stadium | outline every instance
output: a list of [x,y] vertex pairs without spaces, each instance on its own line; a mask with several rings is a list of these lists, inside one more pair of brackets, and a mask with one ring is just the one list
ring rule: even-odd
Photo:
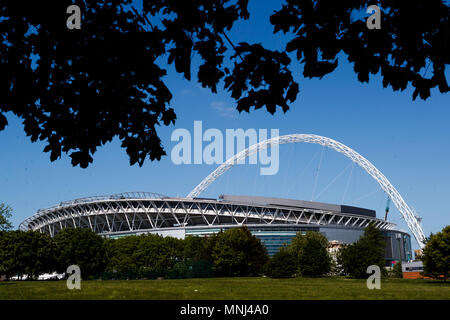
[[174,198],[152,193],[134,192],[108,196],[92,197],[63,202],[56,206],[42,210],[21,224],[21,228],[27,230],[38,230],[53,236],[62,228],[89,228],[102,236],[115,238],[124,236],[151,233],[182,238],[192,235],[201,236],[244,225],[265,244],[270,255],[276,253],[279,247],[291,240],[297,232],[318,231],[325,235],[329,241],[338,241],[345,244],[357,241],[370,221],[382,231],[386,241],[385,260],[411,260],[411,244],[410,237],[407,233],[395,230],[395,224],[376,218],[376,211],[355,207],[297,200],[274,198],[221,195],[218,199],[196,198]]
[[357,241],[369,223],[373,223],[382,233],[386,243],[385,252],[386,266],[397,260],[412,261],[411,237],[407,232],[399,230],[393,223],[377,217],[374,210],[350,206],[289,199],[238,195],[221,195],[217,198],[202,198],[198,195],[240,159],[247,157],[253,153],[276,144],[303,142],[320,144],[344,154],[368,172],[380,185],[389,196],[405,220],[420,246],[423,245],[424,236],[417,219],[398,192],[382,174],[366,159],[348,147],[332,139],[320,136],[299,134],[279,137],[263,141],[246,149],[229,159],[210,174],[185,197],[171,197],[155,193],[135,192],[84,198],[62,202],[55,206],[41,210],[20,224],[20,230],[36,230],[53,236],[65,228],[88,228],[105,237],[117,238],[125,236],[152,233],[180,238],[191,236],[206,236],[219,231],[246,225],[252,233],[264,243],[270,255],[276,253],[279,247],[288,243],[299,232],[316,231],[324,234],[331,243],[348,244]]

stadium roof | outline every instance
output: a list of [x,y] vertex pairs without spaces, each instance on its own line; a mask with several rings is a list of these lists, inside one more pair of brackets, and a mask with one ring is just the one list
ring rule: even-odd
[[376,211],[368,209],[351,206],[344,205],[340,205],[317,202],[282,198],[251,196],[225,195],[220,195],[219,199],[229,202],[244,203],[264,205],[279,205],[287,207],[303,208],[310,209],[323,210],[341,213],[346,213],[363,215],[372,217],[376,217]]

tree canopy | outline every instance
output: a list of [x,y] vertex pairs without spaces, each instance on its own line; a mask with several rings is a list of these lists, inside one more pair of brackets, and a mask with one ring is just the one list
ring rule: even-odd
[[212,253],[215,275],[222,276],[256,276],[261,272],[264,265],[268,259],[267,249],[256,236],[252,235],[249,229],[245,226],[238,228],[234,228],[218,233]]
[[328,245],[328,240],[324,235],[318,232],[308,232],[304,235],[299,231],[293,239],[289,248],[296,258],[297,272],[303,276],[323,276],[330,272],[331,268],[331,257],[327,251]]
[[107,262],[106,250],[103,238],[89,229],[75,228],[77,229],[68,228],[59,231],[53,239],[56,247],[56,268],[58,272],[65,273],[67,269],[70,265],[78,265],[81,270],[81,277],[85,279],[103,272]]
[[30,279],[36,279],[40,274],[55,271],[55,247],[51,238],[47,235],[42,233],[31,231],[0,231],[0,274],[4,274],[9,278],[12,276],[17,275],[21,277],[25,275]]
[[339,250],[337,259],[343,270],[344,274],[347,274],[355,278],[367,278],[367,268],[371,265],[378,265],[383,275],[386,275],[384,255],[384,249],[386,245],[383,239],[381,232],[375,228],[373,224],[369,224],[366,228],[363,235],[359,240]]
[[445,282],[448,278],[450,271],[450,226],[446,226],[442,231],[435,234],[431,234],[429,238],[426,242],[426,246],[423,250],[423,256],[422,258],[424,266],[424,274],[431,277],[438,278],[442,277]]
[[176,263],[182,259],[184,247],[183,240],[170,237],[164,237],[152,234],[135,236],[129,236],[117,239],[111,239],[107,241],[107,246],[108,264],[106,270],[122,272],[126,271],[144,269],[152,270],[160,272],[166,272],[172,269]]
[[[449,92],[445,71],[450,59],[450,6],[444,0],[416,0],[407,2],[399,0],[369,2],[361,0],[347,1],[288,0],[269,17],[274,33],[283,32],[289,39],[282,51],[266,49],[263,44],[249,42],[236,43],[227,35],[237,21],[249,19],[248,0],[144,0],[142,10],[133,9],[131,0],[77,0],[82,12],[81,30],[69,30],[66,26],[66,8],[73,3],[69,0],[31,2],[24,5],[16,0],[3,0],[0,5],[0,131],[8,124],[4,113],[11,112],[23,120],[24,130],[33,142],[40,140],[46,143],[44,150],[53,162],[66,152],[71,158],[72,166],[88,167],[97,148],[117,137],[129,156],[130,164],[143,164],[146,158],[159,160],[165,153],[157,132],[158,126],[173,124],[177,118],[171,103],[172,93],[163,80],[170,64],[190,82],[195,71],[198,83],[216,93],[221,84],[235,101],[239,111],[263,108],[273,114],[280,107],[285,113],[298,96],[300,86],[290,68],[293,63],[288,53],[295,53],[296,58],[303,67],[303,77],[320,78],[334,71],[338,65],[338,57],[345,56],[352,63],[359,82],[368,82],[370,74],[381,74],[384,86],[403,91],[410,85],[414,89],[412,98],[428,99],[432,88],[438,88],[441,93]],[[379,4],[383,13],[381,30],[368,30],[364,19],[351,19],[352,15],[365,10],[368,4]],[[197,70],[192,70],[192,60],[198,57],[200,61]]]
[[297,256],[287,247],[280,247],[279,252],[275,253],[265,265],[263,269],[265,275],[274,278],[286,278],[293,277],[297,272]]
[[0,203],[0,231],[4,231],[11,230],[13,226],[10,220],[12,216],[12,208],[9,206],[3,203]]
[[392,269],[392,273],[394,277],[401,278],[403,278],[402,265],[402,261],[400,260],[396,262]]

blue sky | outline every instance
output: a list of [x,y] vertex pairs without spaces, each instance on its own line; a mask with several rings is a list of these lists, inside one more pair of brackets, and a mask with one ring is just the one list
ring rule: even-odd
[[[354,149],[373,163],[391,182],[405,199],[423,218],[422,226],[426,235],[439,231],[450,222],[448,199],[450,195],[450,96],[441,94],[435,90],[427,101],[413,100],[411,87],[401,93],[382,88],[380,77],[371,77],[369,84],[358,83],[350,65],[342,55],[338,70],[320,80],[303,79],[299,65],[295,61],[292,69],[300,86],[299,98],[284,115],[280,109],[274,116],[263,110],[239,114],[227,92],[210,93],[195,82],[187,82],[181,76],[171,71],[165,80],[173,95],[172,103],[178,118],[175,125],[160,128],[159,134],[168,155],[176,143],[170,141],[171,132],[178,127],[193,130],[194,120],[202,120],[204,129],[216,128],[225,133],[225,129],[244,128],[279,128],[280,135],[296,133],[311,133],[333,138]],[[0,161],[0,201],[9,204],[14,210],[13,222],[15,226],[41,208],[54,205],[62,201],[85,196],[100,195],[129,191],[151,191],[173,196],[186,196],[216,165],[174,165],[168,156],[159,161],[147,161],[144,166],[129,166],[129,159],[117,140],[99,149],[94,158],[94,163],[87,169],[72,167],[67,155],[52,163],[48,154],[42,152],[45,144],[32,142],[25,135],[21,121],[8,113],[9,126],[0,133],[1,156]],[[379,217],[383,217],[387,197],[371,177],[345,157],[329,149],[324,150],[321,169],[317,171],[322,150],[321,146],[304,144],[280,146],[280,170],[276,176],[260,176],[258,165],[237,166],[215,181],[202,195],[215,197],[222,193],[284,197],[311,200],[314,188],[316,201],[343,203],[375,209]],[[260,42],[271,48],[282,50],[282,35],[273,36],[268,18],[274,7],[263,1],[250,3],[251,20],[237,26],[228,34],[235,44],[241,41]],[[407,229],[396,208],[391,204],[390,219],[402,229]]]

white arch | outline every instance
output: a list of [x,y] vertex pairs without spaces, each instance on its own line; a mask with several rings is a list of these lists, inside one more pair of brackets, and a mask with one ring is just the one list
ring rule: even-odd
[[211,183],[237,163],[238,160],[244,159],[251,155],[275,145],[293,143],[299,143],[303,142],[317,144],[328,147],[344,155],[365,170],[372,178],[376,180],[381,187],[389,196],[403,217],[418,243],[421,249],[424,247],[425,236],[421,227],[416,218],[414,213],[401,196],[384,175],[370,162],[354,150],[343,144],[330,138],[311,134],[291,134],[277,137],[262,141],[249,147],[230,158],[205,178],[188,194],[187,198],[192,198],[196,197],[208,187]]

